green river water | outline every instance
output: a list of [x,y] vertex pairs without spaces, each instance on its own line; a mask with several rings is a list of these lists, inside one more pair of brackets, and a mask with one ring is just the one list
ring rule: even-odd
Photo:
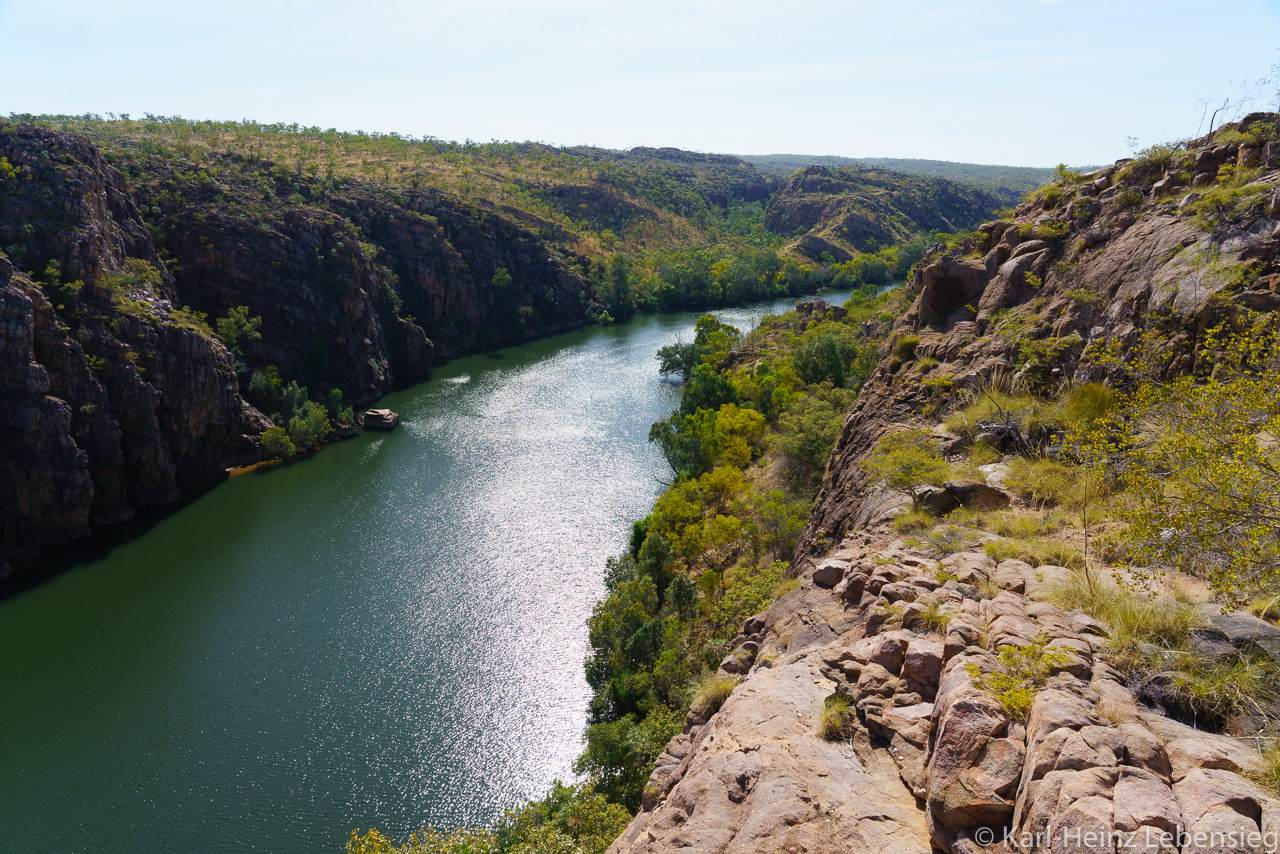
[[[415,827],[490,824],[504,809],[541,794],[555,778],[571,778],[590,695],[581,670],[587,647],[585,622],[601,593],[605,559],[623,550],[631,522],[647,513],[669,471],[646,433],[678,403],[678,389],[659,382],[654,354],[661,345],[692,337],[693,314],[642,317],[623,325],[586,330],[448,363],[430,381],[383,399],[402,416],[402,426],[390,434],[365,434],[275,471],[240,474],[163,519],[143,535],[0,605],[0,850],[26,854],[98,852],[339,852],[351,828],[375,826],[398,836]],[[714,313],[746,330],[768,311],[789,309],[790,300]]]

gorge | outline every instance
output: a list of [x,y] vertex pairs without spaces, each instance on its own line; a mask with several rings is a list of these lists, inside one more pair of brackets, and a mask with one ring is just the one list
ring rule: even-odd
[[[624,548],[632,520],[645,516],[671,471],[646,439],[651,423],[668,415],[680,390],[658,380],[655,351],[691,334],[694,315],[645,315],[621,325],[585,330],[451,361],[428,382],[383,398],[405,421],[392,434],[365,434],[277,471],[242,473],[159,522],[148,533],[0,605],[0,746],[0,826],[59,851],[185,851],[196,838],[206,850],[333,851],[355,825],[400,828],[486,824],[573,773],[589,696],[582,670],[590,605],[601,595],[604,560]],[[787,300],[718,312],[727,321],[748,329],[766,312],[791,308]]]
[[[418,825],[477,826],[481,850],[511,852],[994,851],[1001,834],[1029,834],[1019,851],[1059,851],[1058,831],[1267,832],[1279,829],[1280,636],[1267,561],[1276,554],[1273,426],[1280,407],[1280,117],[1258,112],[1197,139],[1159,144],[1089,173],[1064,167],[1010,210],[997,190],[850,167],[809,166],[780,181],[735,158],[658,149],[612,152],[497,145],[479,151],[251,128],[232,145],[235,127],[46,118],[9,128],[0,209],[5,462],[3,545],[17,575],[48,550],[196,494],[138,539],[0,604],[1,678],[0,749],[22,769],[0,794],[18,827],[58,836],[55,847],[175,844],[161,818],[220,847],[310,851],[371,823],[393,835],[352,836],[350,851],[472,852],[472,841],[394,842]],[[308,459],[239,475],[200,495],[229,465],[271,457],[269,435],[307,436],[295,409],[308,406],[327,432],[351,427],[343,407],[385,394],[405,420],[398,432],[337,443]],[[822,285],[857,289],[765,319]],[[1271,850],[1183,840],[1151,851]],[[686,376],[681,390],[658,382],[653,354]],[[671,308],[715,308],[720,317],[652,313]],[[577,770],[583,786],[538,797]],[[877,284],[901,274],[906,286],[876,297]],[[1178,506],[1207,489],[1230,500]],[[50,171],[40,145],[63,152]]]

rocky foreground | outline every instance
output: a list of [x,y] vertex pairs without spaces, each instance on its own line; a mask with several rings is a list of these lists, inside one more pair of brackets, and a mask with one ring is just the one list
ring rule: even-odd
[[[650,779],[643,809],[609,852],[848,852],[1107,851],[1176,852],[1274,851],[1280,827],[1280,801],[1248,779],[1260,757],[1246,742],[1193,729],[1143,705],[1099,654],[1108,630],[1082,611],[1064,612],[1045,599],[1070,571],[964,551],[937,561],[882,535],[848,541],[803,573],[801,586],[749,621],[721,672],[746,670],[743,680],[708,722],[691,714],[684,733],[672,739]],[[997,672],[999,650],[1039,643],[1061,652],[1046,685],[1037,693],[1024,722],[1011,717],[991,693],[975,685],[975,675]],[[844,740],[827,740],[819,730],[825,705],[834,693],[851,698],[857,720]],[[923,627],[918,618],[928,610],[945,614],[945,626]]]

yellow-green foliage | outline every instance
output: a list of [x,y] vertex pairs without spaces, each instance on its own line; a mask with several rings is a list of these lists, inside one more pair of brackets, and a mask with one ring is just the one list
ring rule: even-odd
[[1034,458],[1018,457],[1011,461],[1005,480],[1008,486],[1018,495],[1041,506],[1076,505],[1082,494],[1081,474],[1077,468],[1063,461],[1046,458]]
[[911,498],[914,504],[919,504],[913,489],[920,485],[942,485],[950,475],[952,469],[942,458],[934,442],[926,431],[918,429],[908,429],[887,434],[878,441],[872,452],[862,465],[869,476],[892,491],[899,492]]
[[1182,209],[1184,213],[1193,215],[1198,226],[1208,231],[1224,221],[1233,219],[1251,210],[1257,211],[1263,207],[1274,189],[1270,184],[1251,184],[1262,172],[1261,168],[1247,169],[1239,168],[1232,164],[1225,164],[1220,169],[1214,183],[1203,190],[1203,197],[1190,203]]
[[1079,569],[1084,569],[1084,559],[1080,550],[1073,545],[1062,541],[1038,537],[1031,537],[1020,539],[1004,539],[984,544],[984,551],[997,561],[1012,559],[1020,560],[1034,567],[1048,565]]
[[898,533],[909,533],[931,529],[936,523],[938,518],[926,510],[909,508],[895,516],[891,523],[892,529]]
[[1100,383],[1085,383],[1070,387],[1066,392],[1047,405],[1034,407],[1029,411],[1026,425],[1028,432],[1046,435],[1061,434],[1070,424],[1078,422],[1092,423],[1107,416],[1115,406],[1117,398],[1114,390]]
[[856,723],[856,713],[850,697],[844,694],[837,693],[829,696],[824,703],[824,707],[819,723],[819,733],[823,739],[833,741],[844,741],[852,736]]
[[691,709],[704,718],[708,718],[720,709],[738,683],[736,678],[729,676],[720,676],[716,674],[709,674],[698,684],[693,693]]
[[927,632],[945,633],[950,621],[950,616],[942,610],[938,602],[930,602],[910,621],[904,621],[904,628],[913,629],[922,629]]
[[1060,649],[1047,647],[1041,642],[1025,645],[1009,645],[1001,648],[997,656],[1001,670],[985,674],[975,663],[965,666],[976,687],[993,695],[1009,717],[1015,720],[1025,720],[1036,695],[1045,684],[1050,674],[1069,663],[1070,655]]
[[492,831],[463,829],[445,833],[432,829],[425,829],[411,834],[405,842],[398,844],[391,838],[373,828],[362,834],[358,830],[353,830],[344,850],[349,854],[497,854],[500,850],[496,836]]
[[1080,609],[1109,627],[1108,653],[1117,665],[1130,670],[1143,661],[1145,647],[1155,647],[1161,650],[1185,650],[1190,640],[1190,633],[1200,622],[1194,604],[1171,596],[1151,596],[1120,587],[1108,579],[1075,572],[1065,584],[1052,592],[1051,599],[1058,606],[1068,610]]
[[1102,450],[1121,473],[1120,515],[1128,524],[1122,536],[1139,561],[1148,565],[1169,564],[1208,578],[1217,591],[1243,600],[1276,587],[1280,579],[1280,484],[1280,368],[1276,317],[1266,315],[1246,317],[1234,328],[1219,327],[1206,334],[1203,348],[1214,356],[1204,364],[1214,366],[1210,377],[1182,376],[1169,380],[1147,379],[1128,394]]
[[915,335],[905,335],[898,338],[893,345],[893,355],[903,362],[914,359],[919,342],[919,337]]
[[730,575],[723,597],[715,605],[714,625],[725,629],[740,627],[746,618],[762,611],[778,597],[778,589],[782,585],[788,565],[785,561],[776,561],[761,569],[747,564]]
[[944,425],[951,432],[961,435],[971,436],[979,424],[995,420],[1007,420],[1020,426],[1025,425],[1028,418],[1040,403],[1035,397],[1027,393],[1010,391],[994,386],[990,386],[970,393],[970,402],[945,420]]
[[1273,739],[1263,745],[1261,751],[1261,763],[1259,768],[1249,775],[1255,782],[1274,794],[1280,794],[1280,741]]

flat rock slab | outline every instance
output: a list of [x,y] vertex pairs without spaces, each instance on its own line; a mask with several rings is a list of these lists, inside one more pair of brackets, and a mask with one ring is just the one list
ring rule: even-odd
[[1199,610],[1212,627],[1220,632],[1237,648],[1244,649],[1255,647],[1265,652],[1274,659],[1280,660],[1280,628],[1249,614],[1240,612],[1220,613],[1213,605],[1202,605]]
[[609,849],[610,854],[681,851],[745,854],[795,851],[852,854],[928,854],[930,847],[924,816],[901,781],[891,760],[865,766],[849,745],[823,740],[817,732],[825,700],[837,686],[821,672],[821,648],[774,669],[757,669],[731,696],[700,736],[691,762],[664,802],[638,816]]

